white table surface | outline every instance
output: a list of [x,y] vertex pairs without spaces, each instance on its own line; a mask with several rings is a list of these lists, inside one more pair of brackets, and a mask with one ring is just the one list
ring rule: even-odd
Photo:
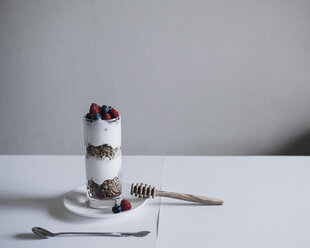
[[[109,245],[117,247],[186,247],[194,246],[205,247],[310,247],[310,193],[310,157],[273,157],[263,156],[241,157],[186,157],[140,156],[123,156],[123,180],[127,182],[143,182],[158,186],[165,190],[190,193],[216,197],[224,200],[224,206],[203,206],[166,198],[158,198],[150,200],[140,210],[128,215],[107,220],[82,217],[72,214],[65,209],[62,202],[64,194],[74,188],[85,183],[84,156],[0,156],[0,247],[105,247]],[[151,234],[144,238],[71,237],[42,240],[36,239],[31,233],[32,226],[41,226],[54,231],[126,231],[151,230]]]

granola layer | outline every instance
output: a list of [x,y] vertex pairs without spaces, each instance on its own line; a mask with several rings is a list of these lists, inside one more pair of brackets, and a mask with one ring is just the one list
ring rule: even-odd
[[93,179],[88,180],[87,187],[88,190],[91,196],[96,198],[103,199],[110,199],[120,195],[121,193],[121,184],[120,179],[119,177],[115,177],[111,180],[109,179],[104,181],[101,185],[100,185],[93,181]]
[[94,146],[90,144],[88,144],[86,149],[87,151],[86,156],[89,157],[94,157],[98,159],[101,159],[106,157],[110,159],[110,160],[114,158],[119,152],[121,148],[114,148],[111,146],[107,144],[100,145],[98,146]]

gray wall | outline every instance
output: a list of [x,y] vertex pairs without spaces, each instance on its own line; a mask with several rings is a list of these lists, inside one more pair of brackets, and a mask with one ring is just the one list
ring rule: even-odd
[[310,154],[310,116],[309,112],[310,100],[310,1],[257,0],[253,1],[217,0],[174,1],[164,0],[153,1],[60,0],[46,1],[32,0],[8,1],[0,0],[0,154],[82,154],[82,115],[86,113],[91,102],[114,105],[123,115],[123,148],[125,154],[245,155],[250,154]]

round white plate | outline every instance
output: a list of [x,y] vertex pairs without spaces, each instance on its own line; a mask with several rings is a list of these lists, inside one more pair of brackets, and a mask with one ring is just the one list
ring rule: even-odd
[[111,211],[115,201],[108,201],[112,206],[102,209],[95,209],[88,207],[86,192],[86,186],[84,185],[77,188],[66,194],[64,201],[64,205],[66,209],[75,214],[87,217],[98,218],[107,218],[121,216],[128,214],[134,211],[140,207],[145,203],[147,199],[137,197],[130,195],[130,191],[131,185],[125,182],[122,186],[122,199],[126,199],[126,200],[130,201],[132,207],[131,210],[125,211],[115,214]]

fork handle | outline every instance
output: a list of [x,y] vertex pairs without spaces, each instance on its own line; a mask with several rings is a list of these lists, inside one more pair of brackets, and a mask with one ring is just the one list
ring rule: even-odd
[[158,196],[164,197],[177,199],[192,202],[194,202],[206,205],[222,205],[223,203],[223,201],[218,199],[202,196],[198,196],[196,195],[179,193],[171,192],[156,190],[156,191],[155,195]]

